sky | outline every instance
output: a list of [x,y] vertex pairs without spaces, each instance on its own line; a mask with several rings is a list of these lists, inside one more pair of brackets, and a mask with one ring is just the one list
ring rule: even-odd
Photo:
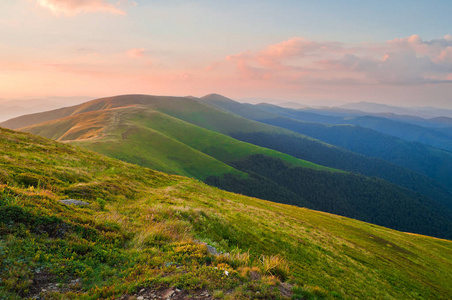
[[200,0],[0,0],[0,102],[18,99],[56,97],[102,97],[123,94],[142,94],[184,96],[191,95],[199,97],[211,93],[218,93],[234,99],[271,99],[282,102],[290,101],[305,104],[337,104],[366,101],[404,106],[433,106],[452,109],[452,2],[448,0],[399,1],[245,0],[214,1]]

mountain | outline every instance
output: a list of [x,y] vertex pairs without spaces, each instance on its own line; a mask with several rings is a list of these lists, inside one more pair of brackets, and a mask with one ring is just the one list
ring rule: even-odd
[[[410,124],[417,125],[431,129],[439,129],[450,126],[452,125],[452,118],[448,117],[442,117],[424,118],[416,116],[408,115],[402,115],[391,113],[371,113],[358,110],[346,109],[341,108],[337,107],[328,107],[316,108],[307,107],[298,110],[300,110],[321,115],[337,117],[347,117],[368,116],[379,117],[389,119],[394,121],[398,121]],[[290,108],[298,109],[294,107],[287,107]],[[286,107],[282,105],[278,105],[278,106]]]
[[[380,134],[378,130],[370,130],[363,120],[357,122],[358,118],[340,118],[321,115],[302,111],[287,109],[272,105],[244,106],[237,103],[227,106],[219,102],[217,106],[223,106],[227,110],[258,121],[286,128],[341,147],[372,157],[377,157],[424,174],[437,180],[448,186],[452,191],[452,176],[449,171],[452,166],[452,156],[450,152],[426,146],[419,143],[406,142],[398,138],[394,138],[387,134]],[[386,126],[397,126],[400,124],[388,122]]]
[[392,113],[400,115],[409,115],[416,116],[424,118],[445,117],[452,117],[452,110],[448,109],[442,109],[431,107],[400,107],[383,104],[368,102],[359,102],[357,103],[352,103],[338,106],[339,108],[348,109],[358,110],[370,113]]
[[[316,140],[309,139],[304,136],[286,135],[280,133],[256,132],[247,133],[239,131],[231,132],[230,135],[241,140],[286,153],[293,156],[334,168],[360,173],[369,176],[375,176],[431,196],[452,208],[452,203],[450,191],[452,187],[452,154],[416,143],[411,143],[361,127],[347,125],[335,126],[309,122],[300,122],[296,117],[312,120],[318,120],[319,116],[315,114],[287,109],[272,105],[260,105],[242,104],[227,98],[209,95],[202,98],[203,101],[223,110],[254,120],[281,127],[342,147],[338,148],[320,143]],[[346,152],[343,148],[353,151],[358,153]],[[327,115],[319,118],[328,120]],[[411,172],[407,168],[416,172]],[[424,176],[429,176],[432,180]]]
[[[278,202],[298,205],[344,215],[402,230],[448,238],[452,233],[448,226],[452,213],[439,200],[413,192],[381,180],[343,172],[306,161],[272,150],[236,140],[224,134],[236,132],[249,133],[283,134],[288,137],[310,139],[287,130],[253,121],[218,109],[192,98],[136,95],[127,95],[94,100],[78,106],[31,116],[34,121],[59,117],[64,113],[69,116],[22,128],[22,130],[57,140],[69,142],[106,155],[162,171],[194,177],[227,190]],[[412,180],[420,185],[415,187],[425,194],[439,195],[444,192],[440,187],[429,183]],[[268,173],[269,168],[250,168],[246,165],[250,161],[273,167],[274,172]],[[297,180],[288,185],[285,179],[291,171]],[[12,121],[29,122],[26,116]],[[332,147],[313,140],[317,144],[327,149]],[[378,209],[387,205],[392,208],[388,210]],[[408,178],[404,172],[399,178]],[[412,207],[410,212],[405,211],[407,206]],[[358,191],[355,186],[363,186]],[[338,184],[342,191],[337,190]]]
[[[263,154],[281,159],[292,166],[303,166],[328,170],[332,169],[306,162],[278,152],[242,142],[212,131],[191,124],[170,115],[168,111],[192,115],[204,122],[203,117],[208,114],[202,112],[212,110],[193,99],[172,97],[159,97],[133,95],[99,99],[74,107],[43,113],[44,119],[55,118],[59,119],[22,128],[22,130],[60,141],[72,141],[92,150],[158,170],[203,179],[208,176],[221,174],[234,171],[231,167],[227,166],[224,162],[241,159],[247,156],[255,154]],[[249,121],[239,117],[231,116],[235,119],[249,123],[247,127],[252,130],[253,121]],[[219,119],[225,113],[214,111]],[[40,119],[41,113],[30,117]],[[59,118],[62,114],[70,116]]]
[[[148,298],[172,294],[173,298],[276,299],[445,299],[452,293],[452,241],[401,232],[334,215],[233,194],[210,187],[194,179],[166,174],[116,160],[70,145],[0,128],[0,299],[46,298],[92,299]],[[86,201],[86,206],[67,205],[59,201],[68,198]],[[213,254],[215,250],[230,254]]]
[[[7,105],[0,104],[0,121],[2,121],[10,119],[24,114],[25,113],[29,113],[26,108],[16,105],[9,106]],[[33,111],[31,112],[36,112],[34,111]]]
[[26,114],[30,114],[55,109],[64,106],[63,103],[66,105],[71,104],[78,104],[89,99],[86,97],[47,97],[49,98],[35,99],[13,99],[15,100],[0,99],[0,122]]
[[436,128],[430,128],[408,123],[398,120],[393,120],[381,117],[371,116],[366,115],[352,116],[345,114],[345,116],[334,116],[315,113],[310,110],[307,111],[284,108],[278,106],[265,104],[267,105],[259,105],[259,107],[266,111],[279,114],[288,117],[302,121],[339,125],[349,124],[371,129],[385,134],[394,136],[404,140],[417,142],[452,152],[452,139],[449,135],[437,130]]
[[277,105],[288,108],[298,109],[302,109],[307,108],[307,106],[299,103],[293,102],[284,102]]

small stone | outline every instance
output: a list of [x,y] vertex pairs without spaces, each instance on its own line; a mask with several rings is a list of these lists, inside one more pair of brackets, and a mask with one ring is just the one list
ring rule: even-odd
[[48,291],[45,289],[40,290],[43,292],[44,292]]
[[141,289],[139,293],[143,293],[145,290],[146,289]]
[[64,200],[59,200],[60,203],[67,205],[73,204],[74,205],[81,206],[90,205],[90,203],[78,200],[72,199],[66,199]]
[[139,296],[138,298],[137,296],[137,300],[144,300],[144,297],[143,296]]
[[167,299],[169,299],[174,293],[174,291],[172,290],[167,290],[162,296],[162,298]]
[[214,255],[218,255],[218,253],[215,247],[209,245],[205,245],[207,246],[208,253]]

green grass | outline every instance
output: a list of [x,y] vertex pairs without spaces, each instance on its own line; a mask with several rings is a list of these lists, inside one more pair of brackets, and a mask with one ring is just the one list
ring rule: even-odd
[[234,161],[256,154],[262,154],[280,159],[292,166],[332,171],[335,169],[325,167],[299,159],[293,157],[276,151],[246,143],[237,140],[219,133],[205,129],[164,114],[156,112],[142,111],[131,112],[129,119],[134,123],[139,124],[147,128],[151,128],[168,136],[221,161],[227,162]]
[[[450,241],[399,232],[347,218],[237,195],[216,189],[189,178],[169,175],[116,160],[79,148],[21,133],[0,129],[0,298],[20,299],[30,295],[39,278],[45,277],[48,282],[66,284],[71,280],[80,279],[80,283],[46,294],[47,298],[91,299],[120,297],[147,288],[176,287],[193,294],[205,289],[218,298],[235,299],[329,299],[446,299],[452,292],[452,245]],[[91,202],[89,207],[64,206],[56,200],[70,197]],[[213,256],[208,254],[205,246],[196,241],[204,241],[231,255]],[[289,292],[283,294],[284,286]]]
[[[53,139],[73,143],[83,147],[118,159],[165,172],[202,179],[213,175],[220,176],[227,173],[231,173],[243,177],[247,175],[231,167],[226,163],[236,161],[254,154],[262,154],[281,159],[288,164],[295,167],[304,167],[329,171],[337,171],[330,168],[325,167],[272,150],[236,140],[230,137],[189,123],[155,110],[154,106],[161,109],[159,101],[155,100],[146,106],[138,106],[115,108],[97,111],[92,111],[24,128],[21,130]],[[176,101],[174,107],[183,108],[183,104]],[[203,105],[196,103],[195,108],[202,111]],[[170,102],[165,102],[164,108],[173,107]],[[187,102],[186,106],[192,103],[183,98]],[[187,108],[188,113],[193,111]]]

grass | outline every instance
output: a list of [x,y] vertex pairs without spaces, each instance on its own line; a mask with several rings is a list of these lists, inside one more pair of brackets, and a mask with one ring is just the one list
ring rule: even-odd
[[[193,295],[205,290],[220,299],[446,299],[452,292],[452,242],[445,240],[404,233],[334,215],[242,196],[215,189],[193,179],[170,175],[122,162],[80,148],[0,128],[0,298],[19,299],[34,295],[49,283],[61,284],[61,288],[45,295],[49,299],[80,299],[115,298],[136,293],[143,288],[163,289],[169,287],[176,287]],[[66,206],[57,201],[68,197],[91,202],[89,207]],[[202,241],[224,253],[217,256],[209,254]]]
[[[196,178],[202,180],[211,175],[220,176],[229,172],[246,178],[246,174],[235,169],[226,163],[239,160],[254,154],[261,154],[282,159],[287,165],[330,171],[337,171],[272,150],[236,140],[228,136],[194,125],[161,112],[154,110],[153,106],[166,110],[159,106],[160,102],[156,100],[150,102],[149,106],[129,106],[96,111],[92,111],[24,128],[21,130],[56,140],[69,142],[111,157],[161,171]],[[167,102],[163,108],[174,107]],[[194,107],[203,111],[200,103]],[[234,115],[226,114],[228,118],[236,119]],[[210,115],[210,107],[206,115]],[[179,109],[185,105],[180,104]],[[188,101],[187,106],[192,102]]]

